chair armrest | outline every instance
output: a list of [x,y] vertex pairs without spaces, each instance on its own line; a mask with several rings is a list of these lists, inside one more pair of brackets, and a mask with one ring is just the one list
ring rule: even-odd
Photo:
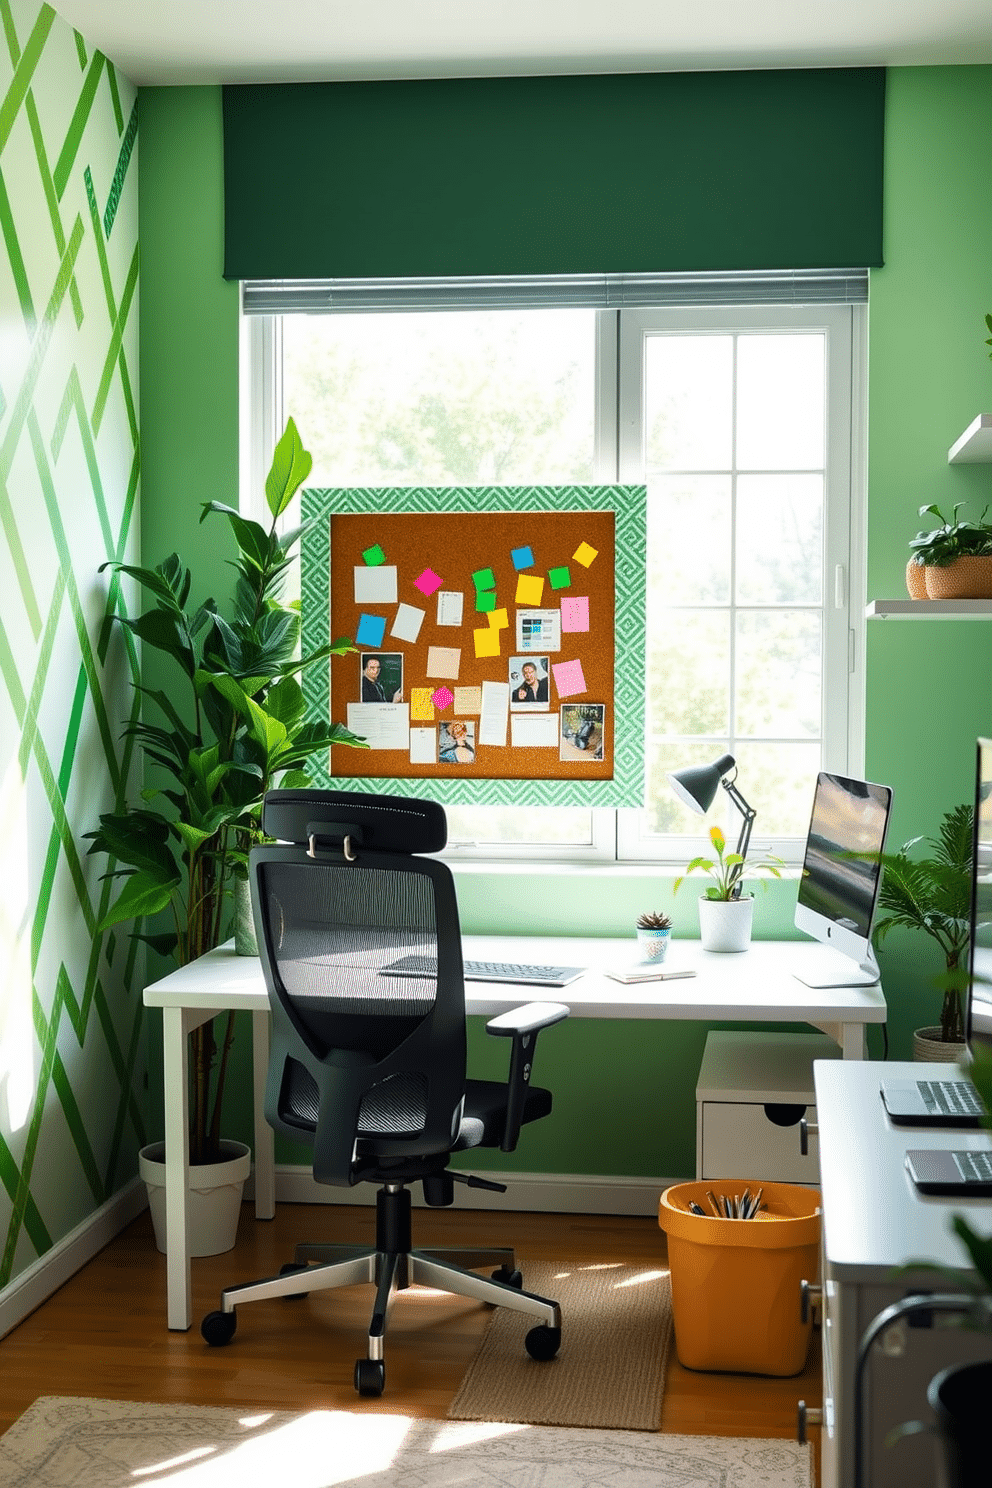
[[539,1030],[564,1020],[569,1014],[569,1008],[565,1004],[546,1002],[533,1002],[494,1017],[487,1022],[486,1031],[495,1036],[511,1037],[510,1066],[507,1082],[508,1092],[506,1122],[500,1150],[506,1152],[515,1151],[521,1126],[527,1087],[530,1081],[535,1047]]

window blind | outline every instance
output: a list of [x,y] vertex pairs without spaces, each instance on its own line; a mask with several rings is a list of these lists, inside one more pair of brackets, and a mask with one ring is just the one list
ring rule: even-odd
[[425,80],[353,83],[234,85],[223,88],[226,278],[300,280],[571,276],[830,268],[882,264],[883,69],[847,68],[725,72]]

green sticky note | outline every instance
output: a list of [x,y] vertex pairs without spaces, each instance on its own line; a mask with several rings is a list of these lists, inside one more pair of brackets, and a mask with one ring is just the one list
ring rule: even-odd
[[476,611],[480,613],[494,612],[496,608],[497,598],[495,591],[491,591],[483,592],[481,591],[476,593]]
[[480,570],[476,571],[471,575],[477,592],[490,590],[494,590],[496,586],[496,579],[493,570],[490,568]]
[[570,587],[571,583],[570,571],[567,566],[560,566],[552,569],[548,571],[548,577],[552,589],[558,590]]
[[386,556],[380,545],[376,544],[371,547],[363,551],[362,556],[367,566],[379,566],[385,563]]

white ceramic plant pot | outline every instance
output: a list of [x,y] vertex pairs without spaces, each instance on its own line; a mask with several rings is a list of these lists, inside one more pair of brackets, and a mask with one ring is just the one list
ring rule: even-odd
[[753,909],[753,896],[747,895],[737,900],[721,901],[708,899],[703,895],[699,900],[699,912],[700,934],[702,948],[707,951],[726,953],[739,953],[747,950],[750,945]]
[[913,1060],[919,1062],[955,1063],[961,1058],[965,1047],[963,1042],[944,1042],[940,1036],[940,1026],[936,1025],[914,1030]]
[[671,937],[671,928],[647,928],[637,927],[637,937],[640,960],[645,963],[658,964],[663,963],[666,957]]
[[[248,1146],[234,1141],[222,1141],[221,1148],[229,1156],[221,1162],[196,1166],[190,1169],[189,1211],[190,1255],[197,1257],[215,1255],[231,1250],[235,1244],[244,1184],[250,1172],[251,1154]],[[139,1151],[139,1175],[146,1184],[157,1249],[166,1254],[166,1207],[164,1143],[158,1142],[145,1147]]]

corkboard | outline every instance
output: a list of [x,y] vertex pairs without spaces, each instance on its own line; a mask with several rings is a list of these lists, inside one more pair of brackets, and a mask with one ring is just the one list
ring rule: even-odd
[[[314,524],[304,541],[304,644],[307,651],[331,637],[349,636],[358,644],[355,652],[332,659],[321,691],[308,682],[308,703],[316,716],[328,716],[388,746],[361,751],[335,747],[325,783],[415,793],[429,779],[433,794],[449,800],[546,804],[633,804],[641,798],[642,738],[633,769],[627,731],[643,707],[643,537],[635,563],[617,561],[636,514],[643,524],[643,488],[559,487],[305,492],[304,516]],[[624,685],[617,673],[617,601],[630,622],[632,607],[639,642],[623,646]],[[512,702],[495,737],[487,731],[493,695],[500,688]],[[416,763],[405,733],[394,741],[387,730],[405,719],[430,756]],[[469,749],[445,759],[454,721],[467,725]],[[537,701],[519,702],[524,662],[536,667]],[[520,579],[540,581],[541,599],[518,604]],[[363,669],[371,656],[380,663],[366,696],[375,706],[363,708]],[[439,596],[461,595],[460,623],[440,624],[452,601]],[[615,724],[619,706],[624,722],[619,758]],[[498,647],[497,654],[477,654],[476,632],[485,651]],[[534,729],[547,742],[540,746],[530,740]],[[483,685],[489,709],[479,712]],[[521,622],[538,633],[526,637]]]

